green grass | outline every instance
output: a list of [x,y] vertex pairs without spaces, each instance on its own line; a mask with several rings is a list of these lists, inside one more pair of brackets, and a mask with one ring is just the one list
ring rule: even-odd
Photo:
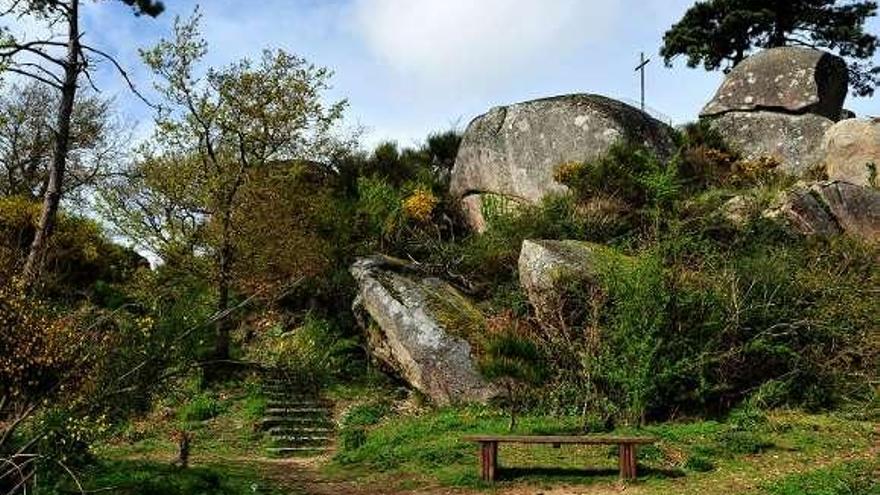
[[[657,444],[640,449],[639,459],[641,474],[636,493],[726,493],[739,488],[737,484],[745,478],[751,487],[774,481],[797,466],[816,466],[857,452],[866,455],[876,440],[870,423],[849,420],[833,415],[809,415],[793,412],[778,412],[744,426],[740,417],[727,422],[707,421],[668,423],[648,426],[641,430],[621,428],[613,433],[651,435],[658,439]],[[470,407],[462,409],[449,408],[411,416],[387,417],[377,424],[363,428],[364,437],[349,445],[342,445],[332,464],[324,471],[332,477],[353,476],[365,483],[388,483],[400,479],[418,480],[423,483],[482,489],[486,487],[478,480],[476,446],[462,440],[463,435],[478,433],[507,433],[507,419],[504,414],[488,408]],[[500,449],[501,485],[614,484],[617,479],[616,447],[566,446],[558,450],[549,446],[502,445]],[[580,419],[576,417],[521,417],[516,434],[577,434],[580,430]]]
[[[239,495],[249,493],[271,494],[280,493],[265,485],[252,470],[223,466],[211,466],[182,469],[167,464],[147,461],[105,461],[90,467],[80,474],[86,491],[97,490],[120,495]],[[57,487],[55,493],[77,493],[74,484],[68,480]]]
[[[364,393],[342,416],[335,458],[308,468],[265,459],[266,436],[253,427],[266,401],[253,392],[243,388],[215,391],[212,396],[222,405],[220,414],[210,419],[188,423],[194,436],[190,470],[178,470],[168,466],[177,454],[170,433],[180,426],[179,411],[160,411],[119,437],[95,450],[102,462],[84,475],[91,488],[151,480],[124,493],[250,493],[250,485],[283,487],[287,493],[300,493],[303,478],[340,484],[340,490],[355,488],[389,493],[404,492],[428,486],[455,487],[464,494],[489,490],[478,478],[476,446],[461,439],[464,435],[482,433],[507,434],[508,416],[492,407],[477,406],[401,413],[394,407],[395,401],[376,399],[376,393]],[[618,428],[613,434],[655,436],[657,444],[639,450],[640,480],[627,486],[627,493],[715,495],[730,493],[853,495],[879,495],[873,486],[864,484],[877,469],[876,457],[880,438],[873,422],[856,420],[844,414],[807,414],[790,411],[762,412],[738,411],[725,420],[683,421],[649,425],[642,429]],[[615,489],[617,482],[616,448],[606,446],[530,446],[504,445],[500,447],[501,488],[591,486],[598,490]],[[516,434],[580,434],[583,419],[575,416],[554,417],[527,415],[520,417]]]
[[177,455],[177,445],[172,437],[176,430],[185,430],[191,434],[191,455],[194,460],[209,461],[216,458],[250,457],[262,455],[269,444],[269,438],[256,427],[268,402],[255,387],[230,387],[217,390],[203,391],[190,400],[185,402],[172,412],[160,407],[145,417],[132,421],[119,435],[96,447],[95,451],[101,459],[128,459],[132,458],[171,461]]
[[769,484],[765,489],[766,495],[880,495],[880,460],[874,458],[873,462],[867,461],[844,462],[827,468],[818,469],[805,473],[788,476],[778,481]]

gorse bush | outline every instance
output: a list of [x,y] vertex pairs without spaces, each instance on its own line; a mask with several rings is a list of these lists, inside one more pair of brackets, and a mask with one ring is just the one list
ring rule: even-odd
[[[746,187],[760,209],[790,180],[772,171],[777,166],[771,159],[741,160],[714,132],[702,125],[693,125],[681,135],[679,151],[666,165],[639,147],[619,143],[603,158],[587,163],[567,163],[557,169],[556,178],[569,186],[573,194],[548,197],[538,206],[521,204],[511,208],[484,209],[489,229],[484,235],[466,239],[453,250],[464,273],[481,283],[487,297],[517,291],[516,262],[523,239],[570,239],[606,242],[631,255],[598,259],[598,280],[574,282],[565,290],[561,324],[565,339],[552,338],[547,327],[537,340],[551,359],[553,381],[541,396],[545,406],[554,410],[581,411],[598,426],[612,418],[633,424],[678,413],[703,414],[725,411],[752,396],[765,407],[789,405],[823,409],[848,400],[869,401],[877,394],[868,384],[878,369],[878,342],[873,337],[880,321],[880,310],[872,304],[871,287],[878,287],[877,247],[842,238],[810,239],[797,238],[758,214],[745,216],[742,225],[733,226],[717,212],[731,192]],[[590,208],[598,201],[619,201],[613,221],[597,224]]]
[[614,145],[598,159],[584,163],[567,163],[558,168],[555,173],[555,180],[571,188],[576,197],[582,200],[603,197],[618,199],[635,208],[639,208],[648,205],[662,206],[674,199],[678,189],[676,182],[676,171],[643,147],[625,142],[621,142]]

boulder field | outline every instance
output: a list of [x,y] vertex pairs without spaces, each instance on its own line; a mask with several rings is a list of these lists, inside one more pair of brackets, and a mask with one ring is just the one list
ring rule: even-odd
[[[749,194],[732,197],[718,211],[734,228],[745,225],[750,215],[764,215],[803,235],[846,235],[870,242],[880,242],[880,182],[877,169],[880,162],[880,119],[858,119],[843,109],[848,83],[846,65],[839,57],[807,48],[776,48],[753,55],[732,70],[700,116],[746,159],[774,159],[778,172],[802,179],[779,195],[770,208],[761,212]],[[638,143],[665,160],[675,152],[675,130],[625,103],[592,94],[571,94],[497,107],[476,118],[467,126],[450,179],[450,195],[459,204],[470,227],[479,233],[487,228],[485,215],[488,209],[538,203],[549,194],[567,192],[567,188],[553,179],[556,168],[567,161],[588,162],[605,154],[617,141]],[[354,306],[362,321],[373,357],[437,404],[487,401],[499,392],[478,373],[477,356],[486,322],[479,308],[451,283],[423,273],[415,265],[381,255],[358,259],[350,269],[360,288]],[[573,240],[524,240],[518,264],[519,281],[544,331],[551,332],[559,322],[559,303],[574,282],[581,288],[599,285],[601,269],[630,259],[605,246]]]

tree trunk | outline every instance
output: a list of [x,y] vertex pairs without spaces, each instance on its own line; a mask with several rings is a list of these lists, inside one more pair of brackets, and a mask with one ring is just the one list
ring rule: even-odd
[[[222,313],[228,310],[230,306],[231,250],[228,240],[225,239],[226,235],[225,233],[220,252],[220,257],[218,265],[218,294],[217,309],[218,313]],[[230,356],[230,325],[228,316],[223,316],[216,322],[215,331],[215,345],[213,359],[218,360],[227,360]]]
[[[232,215],[236,196],[244,177],[244,161],[239,166],[238,172],[229,190],[222,201],[221,243],[218,262],[218,312],[226,312],[230,306],[230,290],[232,275],[233,247],[231,241]],[[230,319],[228,314],[218,320],[215,327],[216,333],[214,359],[218,361],[228,360],[230,356]]]
[[777,0],[775,3],[775,14],[773,30],[770,35],[768,48],[784,47],[787,43],[786,38],[786,34],[789,30],[790,19],[789,6],[789,0]]
[[53,157],[39,221],[23,271],[24,283],[29,287],[35,286],[42,274],[49,239],[53,231],[61,198],[69,146],[71,123],[77,89],[77,82],[80,70],[80,54],[78,14],[79,0],[71,0],[68,21],[68,40],[64,79],[61,98],[58,110]]

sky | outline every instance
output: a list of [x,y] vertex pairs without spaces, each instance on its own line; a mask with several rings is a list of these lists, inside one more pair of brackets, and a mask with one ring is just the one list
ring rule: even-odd
[[[470,120],[495,106],[565,93],[596,93],[634,103],[639,100],[639,80],[634,68],[642,51],[653,60],[647,67],[647,104],[655,115],[676,124],[694,120],[702,107],[711,98],[724,76],[685,67],[682,61],[667,69],[657,54],[663,34],[694,1],[690,0],[202,0],[203,32],[210,48],[205,65],[223,66],[244,57],[258,57],[263,48],[281,48],[334,71],[329,100],[348,99],[347,125],[363,127],[365,146],[388,140],[404,145],[416,144],[431,132],[465,127]],[[151,76],[139,59],[138,48],[149,47],[170,34],[175,16],[190,17],[198,2],[191,0],[165,0],[167,11],[158,18],[136,17],[119,2],[85,2],[84,23],[85,38],[116,56],[140,88],[150,97]],[[124,83],[108,65],[101,68],[95,81],[105,95],[112,96],[138,136],[148,136],[152,110],[128,92]],[[847,106],[861,115],[877,113],[874,100],[849,98]],[[25,32],[35,27],[23,24],[17,27]],[[872,22],[871,29],[876,32],[880,23]]]

